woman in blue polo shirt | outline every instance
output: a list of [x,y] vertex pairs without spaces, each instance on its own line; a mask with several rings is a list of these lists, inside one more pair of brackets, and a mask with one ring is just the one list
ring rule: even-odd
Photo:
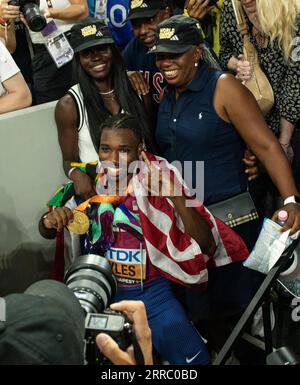
[[[156,138],[164,157],[170,162],[177,161],[181,162],[190,161],[193,166],[193,171],[184,174],[184,179],[194,185],[196,181],[196,162],[204,161],[204,186],[202,179],[200,184],[204,189],[204,202],[206,206],[237,196],[247,190],[247,178],[243,163],[244,151],[247,144],[264,165],[284,199],[298,194],[288,162],[275,137],[267,126],[254,98],[246,88],[231,75],[212,69],[202,60],[201,35],[201,28],[197,20],[182,16],[173,16],[158,25],[158,42],[151,52],[156,54],[156,64],[168,84],[159,108],[156,131]],[[237,263],[230,266],[216,268],[209,277],[208,291],[204,295],[188,293],[187,299],[192,313],[197,313],[194,318],[221,318],[238,313],[246,307],[258,286],[248,269]],[[254,245],[258,229],[258,221],[249,221],[235,228],[250,248]],[[286,225],[294,232],[300,228],[300,206],[291,202],[283,207],[289,213],[290,223]]]
[[[156,138],[164,156],[170,162],[177,160],[181,162],[190,161],[194,164],[198,161],[204,161],[204,204],[211,205],[246,191],[247,187],[247,176],[244,169],[243,158],[246,143],[261,161],[272,178],[283,198],[298,194],[289,165],[276,139],[266,124],[255,100],[247,89],[231,75],[212,69],[201,59],[202,55],[200,26],[197,20],[179,15],[163,21],[158,27],[159,39],[152,52],[156,54],[156,63],[168,84],[160,105],[156,130]],[[284,207],[293,219],[289,224],[294,233],[300,226],[300,207],[296,204],[290,204]],[[196,181],[196,167],[189,175],[184,175],[186,181],[193,183]]]

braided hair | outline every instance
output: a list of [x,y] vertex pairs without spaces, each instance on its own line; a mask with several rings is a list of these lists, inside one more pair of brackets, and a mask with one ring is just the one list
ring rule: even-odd
[[124,113],[121,113],[121,114],[110,116],[101,124],[100,129],[100,137],[101,139],[101,134],[103,130],[104,129],[130,129],[134,134],[138,141],[138,143],[143,143],[144,139],[139,121],[132,115]]

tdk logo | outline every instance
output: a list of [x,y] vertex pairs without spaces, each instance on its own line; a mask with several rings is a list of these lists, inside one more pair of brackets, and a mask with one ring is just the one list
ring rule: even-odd
[[112,260],[116,262],[139,263],[141,262],[141,257],[140,250],[131,250],[113,249],[109,249],[106,255],[109,260]]

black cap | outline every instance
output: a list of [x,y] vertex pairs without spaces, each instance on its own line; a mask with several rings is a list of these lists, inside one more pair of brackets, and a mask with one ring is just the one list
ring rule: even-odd
[[0,320],[0,364],[20,364],[31,365],[62,364],[75,365],[84,364],[84,352],[85,318],[84,313],[76,297],[67,286],[57,281],[45,280],[32,285],[24,294],[11,294],[2,299],[2,310]]
[[163,9],[166,5],[163,0],[131,0],[130,3],[130,8],[128,16],[128,19],[132,20],[133,19],[149,18],[155,16],[159,11],[159,10]]
[[102,22],[94,18],[89,17],[78,23],[76,23],[71,29],[71,34],[70,43],[74,51],[75,52],[79,52],[87,48],[99,45],[114,44],[114,40],[108,27]]
[[183,53],[189,50],[193,46],[198,45],[202,43],[204,39],[204,34],[201,27],[199,21],[190,17],[181,15],[177,15],[165,20],[158,25],[157,30],[157,42],[149,52],[150,53]]

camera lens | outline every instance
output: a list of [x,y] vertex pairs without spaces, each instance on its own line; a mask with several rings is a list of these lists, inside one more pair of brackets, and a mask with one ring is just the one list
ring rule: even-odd
[[23,13],[28,25],[31,30],[35,32],[39,32],[44,29],[47,23],[46,18],[40,14],[39,6],[37,4],[33,3],[28,3],[24,5],[23,4],[22,11]]
[[105,257],[92,254],[86,254],[75,259],[75,260],[65,275],[65,283],[74,293],[86,313],[101,313],[109,304],[117,289],[117,283],[115,278],[112,273],[110,264]]

